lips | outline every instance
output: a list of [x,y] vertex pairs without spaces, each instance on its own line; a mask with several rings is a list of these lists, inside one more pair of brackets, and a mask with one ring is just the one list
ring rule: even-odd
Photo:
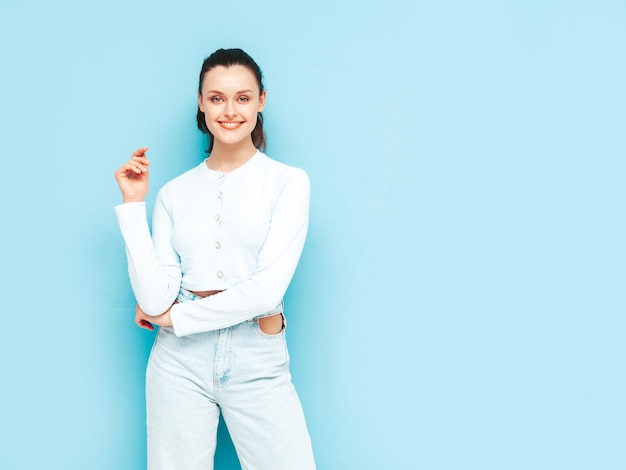
[[229,130],[233,130],[239,128],[244,123],[242,122],[234,122],[220,121],[219,124],[222,128]]

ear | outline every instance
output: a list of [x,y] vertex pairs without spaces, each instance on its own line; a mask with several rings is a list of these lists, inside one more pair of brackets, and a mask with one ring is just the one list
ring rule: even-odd
[[260,96],[258,112],[260,112],[264,109],[266,101],[266,92],[264,89]]
[[204,110],[202,102],[202,97],[201,93],[198,93],[198,105],[201,111],[204,113]]

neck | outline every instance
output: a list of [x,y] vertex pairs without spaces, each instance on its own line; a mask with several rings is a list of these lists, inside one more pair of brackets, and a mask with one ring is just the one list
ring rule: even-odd
[[215,141],[209,157],[206,161],[206,164],[209,169],[226,172],[231,172],[244,164],[252,158],[256,154],[257,150],[251,141],[238,144],[230,145]]

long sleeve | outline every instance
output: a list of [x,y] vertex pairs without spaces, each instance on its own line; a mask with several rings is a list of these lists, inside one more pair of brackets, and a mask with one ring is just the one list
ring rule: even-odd
[[153,217],[153,231],[156,237],[151,237],[147,219],[145,203],[130,203],[118,205],[115,209],[122,234],[126,244],[129,276],[134,294],[139,305],[148,315],[159,315],[168,309],[175,300],[181,286],[181,267],[176,253],[171,244],[172,221],[167,212],[159,195],[156,202]]
[[[308,228],[310,189],[309,178],[303,170],[292,169],[290,177],[282,187],[273,207],[267,236],[258,253],[257,263],[249,277],[219,293],[206,298],[173,305],[171,312],[174,332],[177,336],[181,336],[228,327],[250,319],[258,315],[272,311],[281,301],[294,273],[302,251]],[[159,277],[158,281],[169,288],[169,284]],[[170,281],[176,280],[175,275]]]

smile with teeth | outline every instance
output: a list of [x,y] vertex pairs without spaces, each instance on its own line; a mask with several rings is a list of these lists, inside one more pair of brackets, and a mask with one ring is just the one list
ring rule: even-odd
[[226,129],[231,130],[235,129],[239,127],[244,123],[242,122],[235,122],[223,121],[219,121],[220,126]]

